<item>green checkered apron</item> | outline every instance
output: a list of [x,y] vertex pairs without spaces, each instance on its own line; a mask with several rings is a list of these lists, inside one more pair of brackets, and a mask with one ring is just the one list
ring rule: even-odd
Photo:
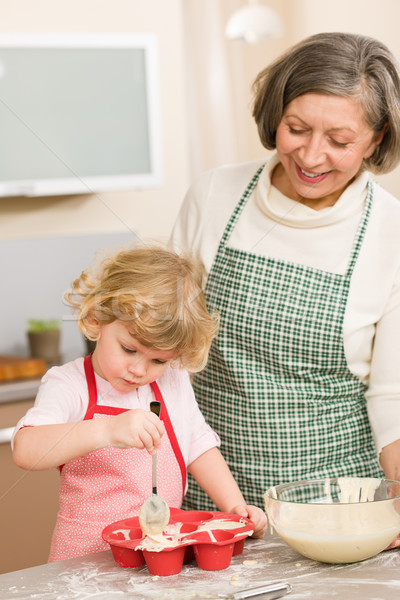
[[[365,386],[348,368],[343,345],[343,322],[352,274],[363,240],[373,200],[373,183],[369,183],[368,194],[345,274],[341,275],[228,247],[228,242],[263,168],[256,173],[236,207],[226,227],[208,278],[206,293],[208,309],[221,314],[221,331],[212,346],[209,361],[205,369],[195,376],[193,384],[198,402],[207,422],[221,435],[222,452],[248,503],[263,506],[263,493],[269,486],[301,479],[352,475],[378,477],[382,475],[378,462],[366,409]],[[214,506],[192,479],[184,506],[202,509]]]

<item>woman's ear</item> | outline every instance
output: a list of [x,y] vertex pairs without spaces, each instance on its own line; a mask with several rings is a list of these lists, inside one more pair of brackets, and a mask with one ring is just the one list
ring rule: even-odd
[[384,136],[388,130],[389,126],[390,125],[386,122],[382,130],[377,135],[374,140],[375,146],[375,147],[379,146],[382,141]]
[[374,137],[363,158],[366,159],[370,158],[374,153],[376,149],[381,143],[385,134],[387,131],[389,126],[386,122],[382,130]]

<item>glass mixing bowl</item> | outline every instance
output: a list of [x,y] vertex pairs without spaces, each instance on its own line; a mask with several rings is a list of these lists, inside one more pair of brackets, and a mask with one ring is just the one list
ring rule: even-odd
[[304,556],[318,561],[332,563],[352,563],[370,558],[386,548],[394,541],[400,531],[400,482],[383,479],[347,477],[301,481],[284,484],[269,488],[264,495],[266,509],[271,526],[287,544]]

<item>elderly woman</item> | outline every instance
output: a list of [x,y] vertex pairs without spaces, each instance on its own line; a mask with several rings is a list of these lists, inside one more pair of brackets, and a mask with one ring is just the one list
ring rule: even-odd
[[[264,147],[276,150],[270,159],[219,168],[201,176],[188,192],[172,235],[174,248],[198,252],[208,273],[206,293],[209,310],[220,312],[221,326],[206,368],[193,379],[196,396],[207,421],[221,436],[223,454],[248,501],[261,506],[266,487],[298,479],[337,476],[383,476],[400,479],[400,202],[375,183],[369,173],[388,173],[400,160],[400,80],[397,62],[384,44],[365,36],[341,33],[322,33],[298,43],[256,77],[253,115]],[[208,506],[194,485],[188,495],[192,506]]]

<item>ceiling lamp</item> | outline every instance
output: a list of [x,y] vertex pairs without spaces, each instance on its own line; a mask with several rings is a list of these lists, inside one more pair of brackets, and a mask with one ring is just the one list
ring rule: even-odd
[[250,44],[256,44],[263,41],[280,37],[283,32],[283,25],[281,20],[277,13],[270,8],[264,5],[258,4],[257,0],[249,0],[249,5],[241,8],[233,13],[228,22],[225,30],[225,34],[228,39],[235,40],[242,40]]

